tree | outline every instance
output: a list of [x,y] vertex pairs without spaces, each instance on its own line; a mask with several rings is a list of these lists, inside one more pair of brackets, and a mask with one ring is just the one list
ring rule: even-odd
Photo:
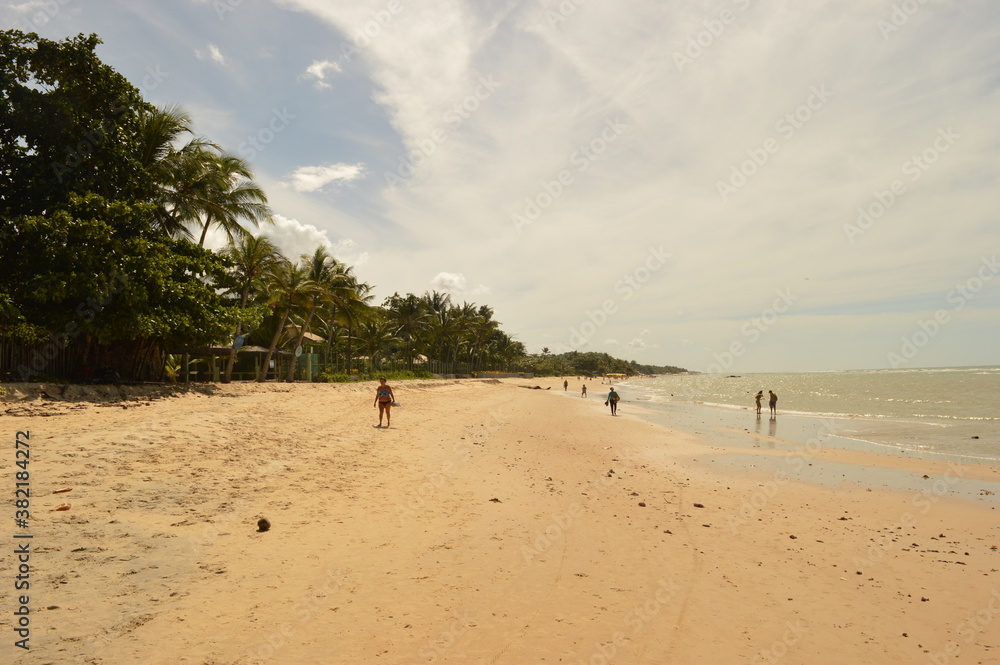
[[[147,379],[159,376],[159,361],[168,347],[207,344],[224,336],[236,322],[236,309],[225,305],[216,288],[226,276],[221,258],[187,241],[170,239],[148,231],[151,205],[112,202],[92,194],[85,196],[71,195],[64,209],[45,215],[0,219],[0,235],[10,231],[11,241],[0,242],[0,280],[29,329],[0,331],[26,339],[45,338],[59,350],[73,348],[81,364],[96,364],[95,357],[117,367],[122,376]],[[28,375],[45,374],[48,365],[25,366]]]
[[[302,296],[306,304],[306,316],[302,324],[295,342],[292,346],[297,349],[302,343],[318,307],[323,303],[332,303],[334,299],[343,297],[345,290],[350,291],[349,283],[338,263],[329,253],[326,246],[321,245],[315,250],[313,255],[303,255],[302,260],[302,267],[306,272],[309,282],[308,288],[304,288]],[[294,356],[289,365],[285,381],[293,382],[296,360]]]
[[407,362],[407,367],[412,370],[413,364],[414,349],[421,335],[428,328],[429,315],[423,304],[417,296],[411,294],[401,297],[397,293],[386,299],[385,305],[389,311],[390,320],[396,325],[395,336],[399,337],[404,343],[404,352]]
[[273,219],[265,193],[253,180],[253,174],[247,162],[238,157],[224,153],[212,156],[209,152],[210,158],[206,160],[205,167],[208,173],[208,183],[203,210],[202,229],[199,245],[203,246],[210,226],[222,227],[230,241],[242,234],[247,236],[248,232],[239,222],[243,218],[255,227],[262,223],[272,223]]
[[[264,275],[276,268],[283,259],[278,249],[268,238],[261,236],[245,235],[233,240],[222,254],[231,262],[230,276],[234,279],[240,294],[239,304],[240,318],[236,326],[234,340],[243,334],[247,309],[251,294],[254,290],[263,291],[264,287],[262,280]],[[230,352],[225,371],[222,378],[223,383],[230,383],[237,351],[234,345]]]
[[45,214],[66,203],[71,193],[95,193],[109,200],[147,201],[150,191],[149,177],[140,164],[137,146],[140,124],[138,110],[151,108],[142,100],[138,90],[112,68],[100,62],[94,51],[100,41],[96,35],[80,36],[56,42],[41,38],[36,34],[7,29],[0,33],[0,215],[12,216]]
[[304,266],[293,264],[287,260],[281,262],[265,275],[268,284],[269,294],[269,300],[277,316],[278,320],[274,335],[264,359],[262,371],[257,381],[262,383],[266,378],[270,361],[276,350],[283,334],[285,325],[293,309],[303,305],[308,297],[314,290],[315,286],[308,277],[308,271]]
[[[381,365],[380,359],[389,347],[399,340],[394,334],[394,324],[386,319],[383,315],[378,314],[369,318],[361,323],[359,337],[362,351],[369,357],[369,370],[375,370]],[[377,308],[372,310],[378,312]]]

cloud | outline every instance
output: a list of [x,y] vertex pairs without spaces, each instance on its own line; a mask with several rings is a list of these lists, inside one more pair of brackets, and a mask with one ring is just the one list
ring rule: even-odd
[[314,86],[318,89],[327,89],[331,88],[331,84],[326,81],[328,75],[342,72],[342,67],[338,64],[327,59],[322,61],[315,61],[308,66],[303,76],[305,79],[315,79]]
[[368,252],[359,251],[357,244],[352,239],[342,239],[335,242],[330,239],[326,230],[320,230],[314,225],[300,222],[296,219],[275,215],[273,226],[263,228],[260,232],[270,238],[286,257],[295,261],[302,255],[311,255],[317,247],[322,246],[329,248],[332,255],[339,260],[353,266],[360,266],[368,262],[369,257]]
[[226,57],[222,53],[220,49],[214,44],[209,44],[207,48],[207,52],[197,48],[195,52],[197,59],[202,60],[209,59],[220,65],[225,65],[227,61]]
[[632,350],[642,350],[659,348],[659,344],[650,343],[645,340],[651,335],[651,330],[645,328],[639,335],[626,344],[626,347]]
[[482,284],[472,289],[467,289],[467,280],[464,274],[458,273],[440,272],[431,280],[430,284],[434,290],[460,297],[474,298],[489,294],[490,288]]
[[364,165],[360,163],[354,164],[337,163],[333,164],[314,166],[306,166],[298,168],[290,175],[292,188],[298,192],[313,192],[321,190],[325,186],[331,183],[344,183],[353,181],[363,176],[365,172]]

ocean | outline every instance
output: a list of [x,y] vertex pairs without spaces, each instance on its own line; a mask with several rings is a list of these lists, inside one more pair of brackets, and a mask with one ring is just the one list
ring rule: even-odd
[[[966,367],[954,368],[831,371],[799,373],[764,373],[733,376],[710,374],[632,378],[617,385],[626,409],[631,402],[652,418],[688,431],[716,432],[724,428],[743,430],[761,435],[754,445],[766,445],[764,436],[802,443],[816,433],[829,436],[836,446],[926,457],[958,458],[995,463],[1000,460],[1000,367]],[[768,389],[778,394],[777,417],[772,420],[768,413]],[[763,389],[762,415],[757,419],[754,396]]]

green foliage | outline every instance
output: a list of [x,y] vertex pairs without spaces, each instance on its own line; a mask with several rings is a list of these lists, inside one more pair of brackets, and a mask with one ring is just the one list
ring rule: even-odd
[[336,383],[357,382],[376,381],[380,378],[385,378],[390,382],[396,380],[431,379],[435,378],[433,374],[426,371],[394,370],[383,372],[360,372],[349,374],[341,372],[335,373],[321,373],[319,377],[319,381]]
[[51,211],[66,201],[71,193],[93,192],[111,198],[144,199],[149,186],[134,147],[138,136],[138,109],[145,106],[137,89],[110,67],[100,62],[94,51],[100,41],[94,34],[56,42],[14,30],[0,31],[0,215],[36,215]]
[[[186,240],[174,240],[148,231],[135,234],[151,216],[150,205],[108,201],[96,195],[80,196],[71,194],[66,208],[45,216],[0,219],[0,233],[8,230],[13,241],[0,245],[0,279],[23,318],[38,328],[65,331],[72,336],[86,334],[103,344],[145,337],[154,338],[168,344],[202,345],[226,338],[236,321],[235,308],[225,306],[213,285],[224,277],[225,266],[220,258]],[[8,334],[13,337],[17,330],[9,327]]]
[[612,373],[626,374],[630,376],[640,374],[659,374],[680,373],[686,371],[682,368],[670,366],[641,365],[633,361],[627,361],[615,358],[606,353],[573,351],[557,355],[543,354],[526,356],[520,367],[520,371],[531,372],[538,376],[601,376]]

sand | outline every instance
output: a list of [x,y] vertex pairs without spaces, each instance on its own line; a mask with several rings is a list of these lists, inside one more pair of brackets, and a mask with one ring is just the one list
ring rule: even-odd
[[[537,380],[394,382],[397,399],[391,428],[375,428],[374,385],[287,384],[206,386],[147,399],[137,388],[126,402],[87,402],[79,391],[48,388],[48,399],[24,388],[21,401],[0,404],[8,485],[13,486],[15,433],[31,431],[31,528],[10,528],[1,565],[0,662],[110,665],[187,663],[201,665],[368,663],[651,663],[1000,663],[1000,523],[995,495],[954,496],[963,472],[985,488],[1000,479],[1000,469],[966,467],[836,451],[802,452],[800,465],[830,462],[909,474],[925,483],[921,491],[839,482],[799,482],[766,460],[789,452],[720,448],[711,441],[640,420],[624,402],[621,416],[612,419],[596,384],[582,400],[577,382],[564,394],[560,380]],[[30,631],[30,652],[14,646],[17,533],[30,533],[30,592]],[[266,533],[256,529],[261,516],[272,524]]]

